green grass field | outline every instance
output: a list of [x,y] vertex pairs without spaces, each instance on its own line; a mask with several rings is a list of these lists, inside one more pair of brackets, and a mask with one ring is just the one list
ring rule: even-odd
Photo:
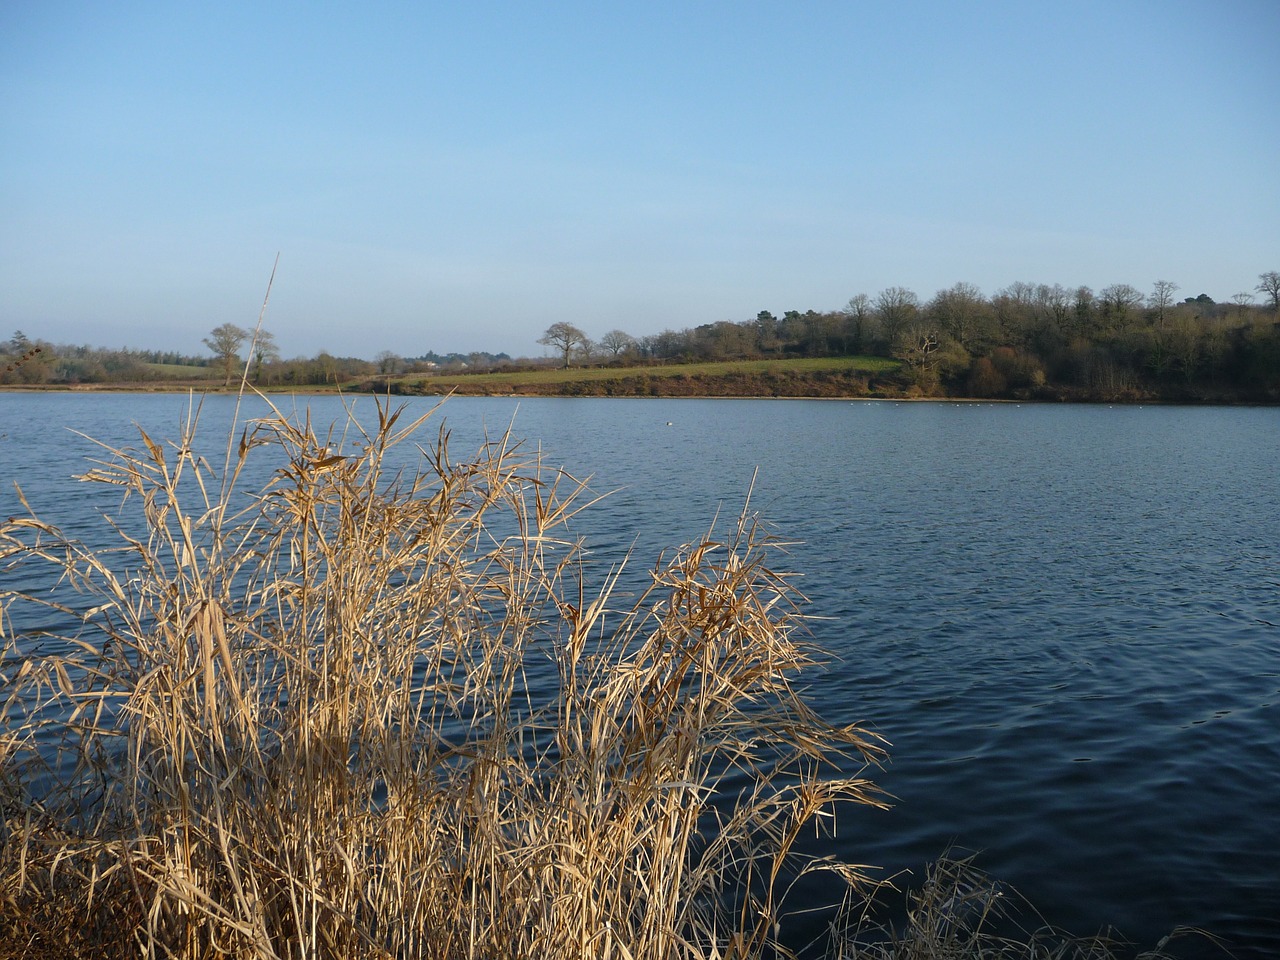
[[468,391],[481,390],[494,393],[511,392],[524,385],[546,388],[561,384],[602,382],[638,377],[650,380],[672,378],[716,378],[769,375],[804,377],[820,374],[882,375],[896,371],[900,365],[899,361],[886,358],[860,356],[856,357],[767,359],[625,367],[576,367],[488,373],[457,373],[407,376],[399,382],[407,385],[448,389],[456,386]]

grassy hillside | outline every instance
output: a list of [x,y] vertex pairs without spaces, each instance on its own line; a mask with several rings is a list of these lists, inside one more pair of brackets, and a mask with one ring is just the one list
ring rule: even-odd
[[674,396],[869,396],[902,392],[896,377],[900,362],[880,357],[841,357],[750,360],[652,366],[543,369],[476,374],[417,375],[369,384],[375,389],[410,394],[442,394],[451,391],[467,395]]

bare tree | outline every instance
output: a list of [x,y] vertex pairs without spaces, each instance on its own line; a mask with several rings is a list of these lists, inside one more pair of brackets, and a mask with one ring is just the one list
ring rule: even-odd
[[1260,283],[1255,289],[1266,296],[1270,301],[1271,310],[1280,318],[1280,271],[1270,271],[1259,275]]
[[609,352],[611,356],[615,358],[635,347],[636,340],[631,336],[620,330],[615,329],[606,333],[599,341],[599,346]]
[[375,356],[374,361],[377,364],[379,373],[385,375],[389,375],[394,374],[398,371],[402,361],[399,355],[392,351],[388,350],[382,350]]
[[276,345],[274,335],[264,330],[258,330],[254,336],[252,344],[252,352],[255,362],[254,383],[261,383],[262,367],[265,360],[278,360],[280,355]]
[[1025,281],[1018,281],[996,292],[991,299],[991,310],[997,337],[1007,344],[1021,346],[1027,345],[1031,341],[1037,315],[1036,284]]
[[906,288],[895,286],[881,291],[875,299],[876,314],[880,322],[883,335],[890,345],[895,344],[909,322],[915,318],[919,305],[918,297],[914,292]]
[[1070,328],[1072,313],[1072,293],[1059,284],[1050,285],[1038,284],[1035,291],[1035,309],[1037,319],[1042,328],[1048,328],[1056,336],[1065,336]]
[[1073,294],[1072,312],[1074,320],[1074,331],[1077,335],[1086,337],[1091,335],[1097,322],[1097,306],[1095,294],[1090,287],[1083,285],[1076,288]]
[[912,323],[901,333],[893,351],[893,356],[904,361],[912,381],[926,391],[931,391],[936,388],[941,378],[956,375],[970,368],[970,355],[959,344],[937,328],[926,322],[917,321]]
[[1179,289],[1178,284],[1164,280],[1157,280],[1152,293],[1148,300],[1148,304],[1155,314],[1156,327],[1163,330],[1165,326],[1167,312],[1173,304],[1173,293]]
[[936,330],[923,324],[913,324],[900,335],[896,343],[893,355],[907,364],[915,382],[922,383],[932,379],[929,375],[935,365],[941,338]]
[[846,348],[849,353],[860,354],[865,350],[871,335],[870,329],[873,319],[873,309],[870,297],[864,293],[859,293],[849,299],[843,311]]
[[561,321],[551,325],[537,342],[540,344],[553,347],[562,354],[564,366],[566,370],[570,365],[570,359],[575,347],[579,347],[589,342],[586,334],[579,328],[569,323]]
[[928,312],[947,334],[964,348],[969,349],[987,312],[985,299],[978,287],[967,283],[957,283],[952,287],[938,292],[929,305]]
[[1113,284],[1100,291],[1099,300],[1104,323],[1110,331],[1117,331],[1126,325],[1130,312],[1143,302],[1144,298],[1140,291],[1128,284]]
[[224,373],[224,386],[228,385],[239,362],[239,350],[249,336],[248,332],[242,328],[230,323],[224,323],[213,329],[208,337],[202,341],[213,354],[216,364],[221,367]]

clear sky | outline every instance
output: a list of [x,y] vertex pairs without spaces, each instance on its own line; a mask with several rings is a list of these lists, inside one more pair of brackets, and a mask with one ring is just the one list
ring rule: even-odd
[[202,337],[223,321],[253,327],[277,251],[281,260],[266,320],[285,356],[473,351],[544,355],[536,340],[550,323],[567,319],[595,337],[617,327],[636,336],[791,309],[838,309],[857,293],[904,285],[925,298],[961,280],[991,293],[1015,281],[1150,288],[1160,278],[1222,301],[1256,286],[1259,272],[1280,269],[1280,0],[956,0],[626,3],[594,2],[339,3],[4,0],[0,5],[0,340],[19,328],[34,339],[203,353]]

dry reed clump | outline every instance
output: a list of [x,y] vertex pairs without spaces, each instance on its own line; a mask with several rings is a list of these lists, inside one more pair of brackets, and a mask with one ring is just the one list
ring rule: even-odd
[[[31,515],[0,523],[0,571],[75,587],[76,595],[0,589],[4,701],[0,711],[0,956],[583,958],[759,957],[772,950],[788,887],[799,873],[821,869],[857,884],[856,866],[799,856],[794,842],[805,825],[824,825],[837,802],[882,803],[863,770],[882,750],[863,729],[825,725],[808,707],[793,680],[812,661],[789,580],[770,569],[771,540],[744,517],[725,540],[695,543],[653,568],[647,588],[624,604],[616,570],[595,594],[587,591],[570,521],[587,504],[584,484],[548,469],[503,435],[463,462],[451,460],[445,430],[403,470],[393,466],[431,414],[402,425],[402,412],[378,404],[375,428],[351,421],[321,437],[309,423],[277,414],[249,423],[218,470],[197,452],[194,415],[176,442],[110,451],[83,479],[119,487],[141,517],[113,521],[116,550],[91,549]],[[276,471],[257,487],[248,480],[262,459]]]
[[1072,936],[1046,923],[1031,904],[1006,885],[994,881],[975,865],[976,857],[948,851],[926,869],[922,885],[907,894],[904,920],[900,928],[872,922],[868,914],[873,904],[867,902],[863,913],[849,912],[841,918],[844,928],[836,932],[831,952],[841,960],[1114,960],[1118,957],[1131,957],[1135,960],[1175,960],[1174,942],[1193,937],[1201,949],[1217,941],[1203,931],[1184,927],[1175,929],[1149,950],[1135,952],[1131,945],[1108,931],[1092,937]]

